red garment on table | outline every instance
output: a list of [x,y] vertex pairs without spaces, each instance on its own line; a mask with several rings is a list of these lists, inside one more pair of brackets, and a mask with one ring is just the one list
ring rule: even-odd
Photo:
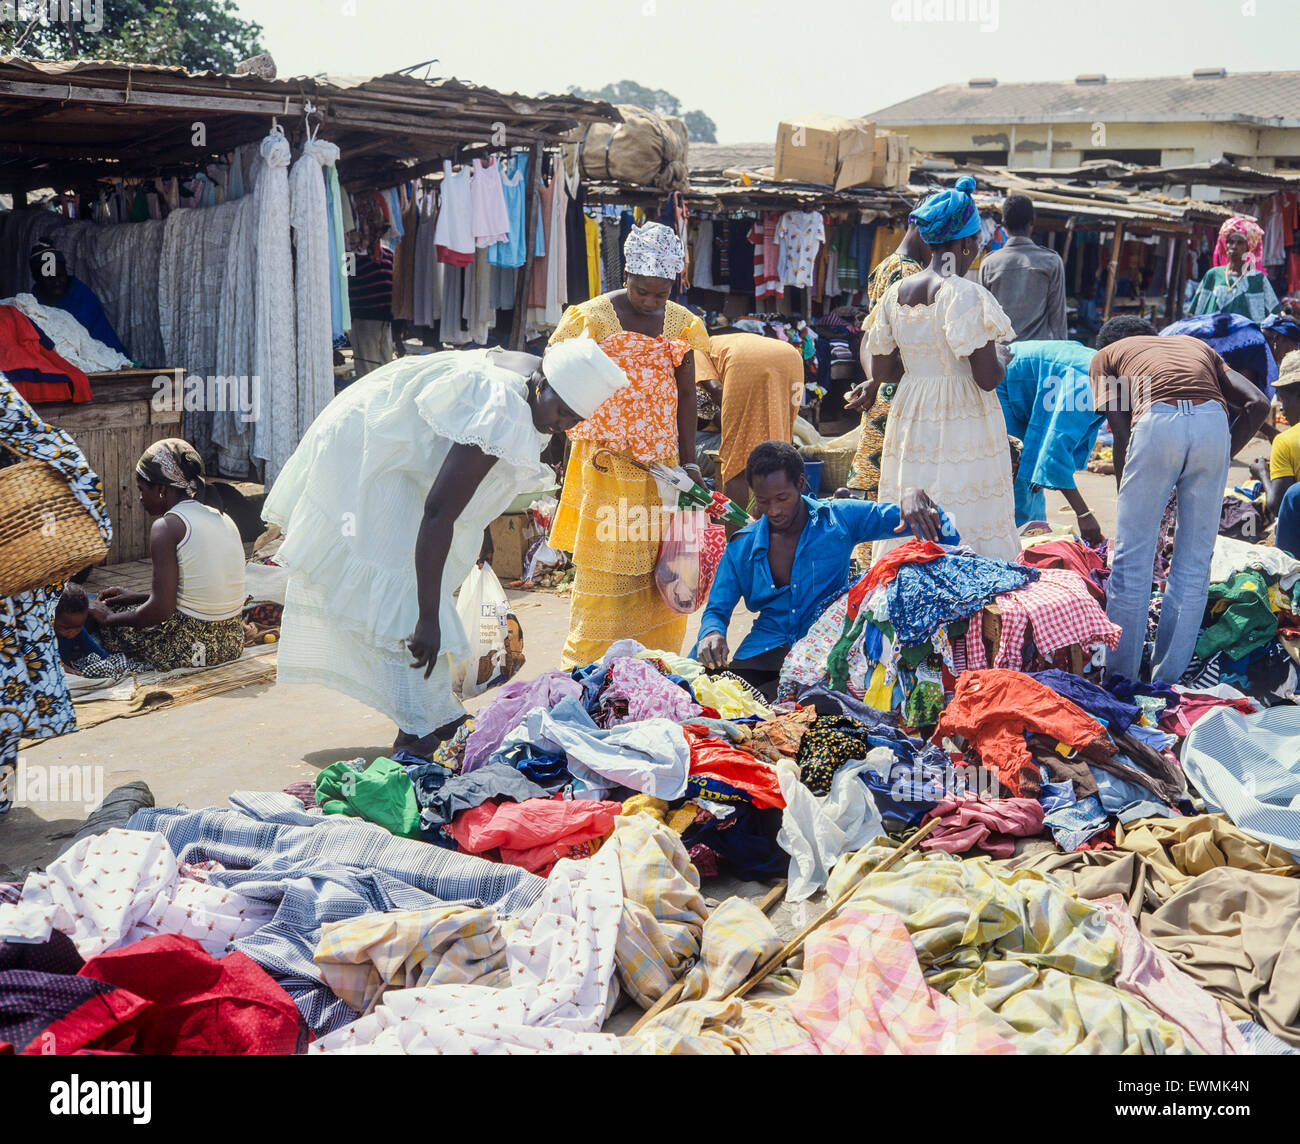
[[1041,777],[1023,736],[1031,732],[1048,735],[1076,751],[1096,743],[1107,758],[1116,750],[1099,721],[1037,680],[1017,671],[991,669],[966,672],[958,679],[953,699],[942,713],[931,741],[940,746],[945,736],[960,735],[975,746],[982,765],[996,772],[1002,786],[1016,796],[1034,797],[1041,789]]
[[1106,569],[1104,560],[1097,552],[1082,543],[1060,540],[1032,546],[1024,550],[1017,559],[1018,563],[1028,567],[1047,568],[1066,568],[1078,573],[1084,580],[1091,595],[1100,603],[1105,603],[1106,595],[1093,575]]
[[29,403],[54,402],[89,402],[92,398],[90,382],[86,374],[61,357],[55,350],[53,341],[29,318],[14,305],[0,306],[0,372]]
[[873,564],[865,576],[850,592],[850,618],[856,618],[857,608],[854,604],[854,593],[858,593],[858,604],[878,586],[887,585],[895,579],[901,565],[911,563],[927,563],[946,555],[944,549],[935,543],[914,538],[892,549]]
[[996,858],[1010,858],[1014,852],[1014,839],[1018,837],[1032,837],[1042,833],[1044,826],[1043,806],[1034,798],[1022,798],[983,800],[971,797],[947,797],[926,814],[924,821],[939,819],[941,824],[919,844],[922,849],[939,849],[956,854],[978,847]]
[[1087,578],[1069,569],[1043,568],[1039,580],[996,597],[1002,620],[1000,641],[993,666],[1017,670],[1021,669],[1026,630],[1032,624],[1034,646],[1046,659],[1059,650],[1076,644],[1086,646],[1100,641],[1113,650],[1119,642],[1121,631],[1089,593]]
[[459,814],[445,828],[463,850],[476,854],[499,848],[502,861],[538,873],[548,869],[574,847],[605,835],[621,812],[623,804],[615,802],[532,798],[518,803],[489,801]]
[[89,960],[77,976],[110,983],[153,1003],[148,1010],[133,1020],[105,1033],[92,1047],[116,1051],[155,1055],[198,1054],[291,1055],[306,1045],[298,1010],[292,999],[263,968],[243,953],[233,952],[220,959],[210,956],[194,938],[166,934],[144,939],[125,948],[105,952]]
[[1181,694],[1181,701],[1178,707],[1164,712],[1158,722],[1159,729],[1168,733],[1184,737],[1198,720],[1210,711],[1219,707],[1230,707],[1244,714],[1250,714],[1260,710],[1260,705],[1250,698],[1228,699],[1209,694],[1190,692]]
[[707,776],[749,794],[755,808],[785,807],[774,767],[735,747],[725,740],[714,738],[704,728],[697,725],[684,725],[684,729],[691,752],[690,774]]

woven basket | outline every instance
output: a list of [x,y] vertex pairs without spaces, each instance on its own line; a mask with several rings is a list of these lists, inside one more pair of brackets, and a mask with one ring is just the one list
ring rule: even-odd
[[69,576],[103,560],[108,548],[95,521],[57,471],[45,463],[34,459],[0,469],[0,599],[65,580]]
[[821,480],[822,495],[829,498],[838,487],[846,486],[850,475],[855,450],[830,449],[822,447],[805,447],[798,450],[806,461],[821,461],[823,465]]

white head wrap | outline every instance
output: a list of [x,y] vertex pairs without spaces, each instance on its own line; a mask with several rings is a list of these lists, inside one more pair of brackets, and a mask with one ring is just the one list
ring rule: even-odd
[[542,372],[551,386],[574,412],[584,418],[591,416],[595,410],[629,381],[624,371],[588,336],[563,341],[549,347],[543,357]]
[[685,264],[685,254],[681,240],[675,231],[663,224],[647,222],[632,229],[624,245],[624,263],[626,273],[636,275],[669,279],[676,279],[683,271]]

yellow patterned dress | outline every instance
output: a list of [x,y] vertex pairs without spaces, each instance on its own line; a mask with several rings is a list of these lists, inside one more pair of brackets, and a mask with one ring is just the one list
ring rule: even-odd
[[608,472],[601,472],[590,463],[599,449],[674,465],[678,462],[676,368],[691,349],[708,350],[709,340],[703,323],[683,307],[667,302],[663,336],[654,338],[623,329],[607,294],[568,309],[550,340],[554,343],[589,333],[632,381],[569,434],[572,448],[560,501],[549,542],[552,547],[572,553],[575,568],[569,633],[561,659],[565,670],[599,660],[614,641],[631,637],[651,649],[680,653],[688,620],[665,605],[653,580],[660,542],[656,524],[662,502],[657,482],[634,465],[617,457],[607,458]]

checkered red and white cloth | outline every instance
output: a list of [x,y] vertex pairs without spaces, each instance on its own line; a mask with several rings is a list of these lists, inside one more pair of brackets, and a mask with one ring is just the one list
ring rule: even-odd
[[1111,621],[1090,593],[1084,579],[1076,572],[1065,569],[1042,569],[1040,580],[996,597],[1002,620],[1001,638],[993,667],[1020,670],[1026,626],[1032,624],[1034,645],[1044,657],[1050,657],[1056,650],[1076,644],[1087,646],[1100,641],[1113,650],[1118,641],[1122,630]]

